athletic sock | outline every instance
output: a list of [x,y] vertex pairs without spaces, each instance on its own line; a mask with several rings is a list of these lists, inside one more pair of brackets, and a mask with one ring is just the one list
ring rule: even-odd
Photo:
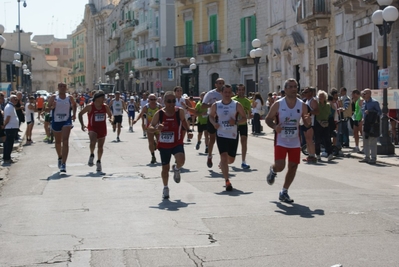
[[151,152],[151,155],[154,156],[155,156],[154,152]]
[[288,189],[282,188],[281,193],[284,194],[282,193],[287,193],[288,191]]

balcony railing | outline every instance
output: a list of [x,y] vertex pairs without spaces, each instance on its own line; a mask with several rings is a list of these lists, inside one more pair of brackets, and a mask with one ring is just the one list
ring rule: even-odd
[[123,60],[131,59],[135,59],[135,52],[132,50],[126,50],[128,51],[124,51],[120,53],[120,59]]
[[126,20],[123,28],[124,33],[125,31],[134,30],[136,25],[136,20]]
[[134,65],[135,70],[136,69],[140,69],[147,68],[149,63],[147,60],[147,58],[139,58],[141,59],[136,59],[133,61]]
[[319,19],[329,18],[331,13],[331,0],[300,0],[299,6],[297,9],[297,22],[300,23],[305,23],[313,21]]
[[150,4],[149,2],[151,8],[157,9],[159,8],[160,0],[150,0]]
[[150,27],[149,34],[149,38],[153,40],[159,40],[160,36],[159,35],[159,28],[153,27],[151,29]]
[[134,34],[136,35],[140,35],[145,33],[148,32],[149,26],[150,25],[146,22],[139,22],[139,25],[135,27]]
[[194,57],[195,45],[183,45],[181,46],[175,46],[174,49],[174,57],[177,58]]
[[201,55],[216,54],[220,54],[221,42],[220,40],[215,40],[217,41],[209,41],[198,43],[197,44],[197,55]]
[[120,37],[120,31],[118,30],[114,30],[112,33],[111,38],[115,40],[115,39],[119,39]]

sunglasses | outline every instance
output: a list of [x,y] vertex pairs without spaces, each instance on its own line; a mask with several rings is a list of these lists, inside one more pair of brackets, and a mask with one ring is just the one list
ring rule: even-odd
[[168,99],[170,100],[166,100],[166,103],[170,103],[168,104],[172,103],[176,103],[176,99],[171,99],[173,100]]
[[148,99],[151,101],[156,101],[158,99]]

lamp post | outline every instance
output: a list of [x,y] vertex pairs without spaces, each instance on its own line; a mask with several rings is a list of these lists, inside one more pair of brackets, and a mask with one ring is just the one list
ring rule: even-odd
[[19,70],[22,64],[20,60],[20,53],[15,53],[14,56],[13,65],[15,66],[16,72],[16,90],[18,90],[19,86]]
[[25,79],[25,92],[28,93],[30,92],[29,87],[29,81],[31,73],[29,69],[24,69],[24,71],[23,72],[25,76],[24,75]]
[[[20,25],[20,4],[21,0],[17,0],[18,4],[18,23],[17,27],[18,35],[18,54],[20,55],[21,53],[21,39],[20,32],[21,34]],[[18,89],[18,77],[21,76],[22,76],[20,72],[19,66],[17,70],[17,91]],[[25,8],[27,7],[26,0],[24,0],[23,7]],[[20,60],[20,56],[19,56],[18,60]],[[14,54],[14,58],[15,60],[15,56]]]
[[[394,21],[398,20],[399,13],[395,6],[390,6],[393,0],[378,0],[378,2],[380,9],[376,11],[372,14],[372,20],[374,24],[378,27],[380,35],[384,36],[383,37],[383,64],[382,68],[387,70],[387,36],[391,31],[391,27]],[[387,116],[388,110],[387,87],[388,86],[384,86],[383,91],[383,96],[382,111],[383,115],[382,120],[382,135],[380,138],[380,146],[377,147],[377,154],[384,155],[389,155],[394,154],[395,148],[390,138],[389,133],[388,117]]]
[[23,73],[22,80],[22,86],[24,90],[25,92],[26,90],[26,80],[25,78],[27,73],[27,69],[29,71],[26,64],[23,64],[22,67],[22,75]]
[[253,49],[250,52],[250,56],[254,61],[256,69],[255,72],[256,77],[255,78],[255,92],[258,92],[259,90],[258,71],[258,67],[260,59],[263,53],[263,51],[260,47],[261,45],[261,41],[258,39],[254,39],[252,42]]
[[116,83],[116,91],[119,91],[119,82],[120,76],[119,78],[119,73],[116,73],[115,79]]
[[0,83],[2,82],[2,78],[1,65],[1,54],[3,49],[6,45],[6,40],[2,34],[4,33],[5,29],[3,25],[1,23],[0,25]]
[[134,92],[133,91],[133,80],[134,74],[132,70],[130,70],[129,73],[130,86],[129,89],[130,93]]
[[192,74],[192,78],[191,81],[192,85],[191,87],[193,92],[189,92],[189,95],[194,95],[195,83],[195,71],[197,67],[196,63],[196,59],[193,57],[191,58],[190,59],[190,69]]

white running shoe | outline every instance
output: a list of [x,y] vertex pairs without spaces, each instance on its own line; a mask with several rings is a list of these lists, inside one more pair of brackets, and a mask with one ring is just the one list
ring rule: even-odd
[[174,164],[172,168],[173,168],[174,173],[174,177],[173,177],[175,182],[178,183],[180,183],[181,178],[180,173],[180,169],[176,169],[176,164]]
[[102,170],[102,166],[100,161],[97,161],[96,164],[96,170],[97,172],[101,172]]
[[165,199],[169,199],[169,188],[168,187],[164,187],[163,192],[163,198]]
[[88,165],[89,166],[91,167],[94,166],[94,154],[91,154],[89,158]]

